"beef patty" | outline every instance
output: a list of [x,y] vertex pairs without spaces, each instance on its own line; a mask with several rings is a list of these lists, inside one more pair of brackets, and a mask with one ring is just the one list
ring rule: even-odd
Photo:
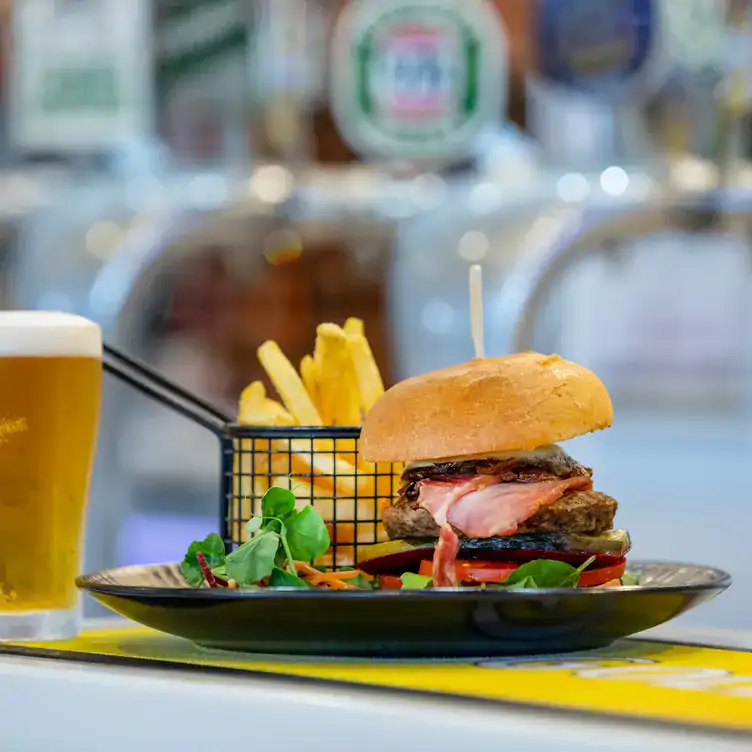
[[[542,508],[518,528],[518,533],[533,533],[566,532],[588,535],[598,535],[612,528],[617,506],[616,500],[602,493],[591,491],[572,491],[553,503]],[[382,520],[386,531],[390,539],[396,539],[418,537],[438,537],[440,529],[429,512],[415,503],[399,503],[384,510]]]
[[[558,446],[550,454],[532,455],[523,459],[501,460],[493,458],[442,463],[405,469],[402,478],[403,483],[397,502],[382,513],[382,521],[390,539],[421,537],[439,537],[439,528],[430,513],[418,505],[420,480],[441,480],[479,474],[499,475],[502,482],[537,482],[584,475],[590,478],[592,471],[574,460]],[[578,490],[569,492],[553,503],[543,507],[517,529],[519,533],[567,532],[594,535],[602,533],[612,528],[617,506],[616,500],[600,492]]]

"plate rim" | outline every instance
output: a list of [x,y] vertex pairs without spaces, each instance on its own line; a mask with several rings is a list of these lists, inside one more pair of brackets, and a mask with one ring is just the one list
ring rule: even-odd
[[393,590],[337,591],[322,589],[303,589],[291,587],[270,587],[257,590],[231,590],[224,588],[207,588],[177,587],[138,586],[92,582],[92,578],[134,567],[146,569],[161,567],[179,568],[179,564],[175,562],[170,563],[121,566],[79,575],[75,581],[76,587],[85,592],[129,598],[140,597],[158,597],[164,599],[237,600],[256,599],[267,600],[285,596],[312,599],[365,599],[436,599],[450,597],[463,599],[536,598],[548,595],[566,596],[579,598],[596,597],[610,594],[639,593],[650,594],[683,592],[724,591],[731,586],[733,579],[730,573],[717,567],[686,562],[651,559],[636,559],[631,563],[638,566],[659,565],[663,566],[700,568],[716,576],[712,582],[677,585],[644,585],[622,586],[618,588],[572,588],[504,589],[440,588],[422,590]]

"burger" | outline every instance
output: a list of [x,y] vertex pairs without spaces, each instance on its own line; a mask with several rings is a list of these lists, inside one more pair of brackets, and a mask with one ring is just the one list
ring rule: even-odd
[[560,442],[611,426],[613,407],[605,385],[590,370],[555,355],[525,353],[499,358],[481,358],[405,380],[388,390],[373,407],[362,427],[359,450],[366,461],[404,463],[398,495],[381,515],[389,540],[366,548],[359,558],[358,569],[387,579],[409,572],[430,577],[433,587],[503,583],[523,564],[538,560],[562,562],[579,569],[576,580],[580,587],[620,583],[630,542],[628,532],[613,527],[617,501],[594,489],[592,472],[559,447]]

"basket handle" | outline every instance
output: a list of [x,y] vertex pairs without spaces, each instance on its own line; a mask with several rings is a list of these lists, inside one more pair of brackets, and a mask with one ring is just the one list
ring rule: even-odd
[[117,348],[105,343],[103,347],[103,369],[123,382],[154,400],[208,429],[219,436],[224,435],[233,418],[216,407],[162,375],[144,363],[128,355]]

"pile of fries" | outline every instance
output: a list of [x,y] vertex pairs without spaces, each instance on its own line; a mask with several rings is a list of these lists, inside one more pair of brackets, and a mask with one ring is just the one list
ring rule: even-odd
[[[329,527],[332,540],[336,545],[336,562],[330,554],[320,564],[341,566],[354,564],[354,543],[369,544],[385,538],[381,526],[375,529],[374,523],[397,489],[402,468],[395,465],[366,463],[357,455],[356,441],[345,439],[243,439],[236,442],[234,496],[240,506],[237,530],[232,531],[234,540],[244,540],[248,536],[242,529],[243,521],[258,513],[261,498],[268,487],[274,485],[289,488],[295,493],[299,507],[313,502]],[[270,398],[263,383],[257,380],[246,387],[240,398],[238,424],[255,426],[358,426],[384,391],[384,386],[361,320],[350,317],[342,327],[332,323],[319,324],[313,354],[304,356],[297,371],[275,341],[267,341],[258,348],[258,357],[281,401]]]

